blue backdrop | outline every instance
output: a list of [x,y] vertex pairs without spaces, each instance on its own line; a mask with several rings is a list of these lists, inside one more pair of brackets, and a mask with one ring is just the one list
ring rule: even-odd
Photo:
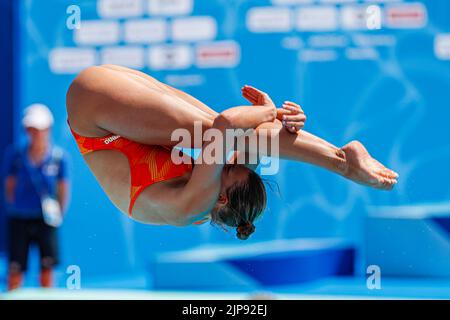
[[[92,64],[109,63],[129,64],[193,95],[218,111],[245,102],[240,96],[240,86],[250,84],[268,92],[277,104],[289,99],[300,103],[308,116],[306,129],[340,146],[354,139],[362,140],[375,157],[400,173],[401,178],[395,190],[389,193],[370,190],[308,165],[282,161],[279,174],[268,178],[279,183],[281,195],[270,191],[269,206],[251,241],[281,238],[341,236],[359,246],[363,235],[363,220],[369,209],[384,206],[446,204],[450,197],[450,173],[449,112],[450,82],[449,41],[444,34],[450,32],[450,2],[443,0],[403,1],[393,4],[377,2],[381,15],[381,25],[377,27],[376,13],[374,27],[361,26],[362,1],[346,4],[326,4],[319,0],[305,6],[302,1],[262,0],[197,0],[190,8],[190,1],[180,1],[177,8],[165,8],[162,2],[132,1],[122,7],[95,0],[78,0],[71,3],[80,7],[81,29],[75,29],[67,21],[71,14],[66,13],[68,2],[63,0],[17,0],[20,24],[14,34],[18,42],[16,75],[20,76],[20,97],[15,113],[17,122],[23,108],[31,103],[40,102],[50,106],[57,120],[54,130],[55,143],[65,147],[72,156],[73,194],[69,213],[62,229],[64,265],[78,264],[85,274],[124,273],[141,271],[154,253],[190,247],[212,241],[238,244],[233,232],[227,234],[208,225],[184,228],[145,226],[133,222],[120,214],[109,201],[82,160],[66,124],[65,93],[79,69]],[[21,141],[23,133],[17,125],[15,141]],[[138,24],[139,20],[156,21],[154,25]],[[313,3],[319,10],[308,10]]]
[[[14,101],[13,82],[13,48],[12,44],[13,34],[13,6],[10,1],[2,0],[0,2],[0,28],[1,32],[0,43],[0,70],[2,70],[0,74],[0,95],[2,98],[2,102],[0,107],[1,111],[0,126],[0,154],[2,154],[7,146],[12,143],[13,129],[13,105]],[[0,207],[0,252],[5,249],[5,214],[3,204]],[[3,182],[0,186],[0,194],[4,194],[3,186]],[[1,205],[4,201],[0,201]]]

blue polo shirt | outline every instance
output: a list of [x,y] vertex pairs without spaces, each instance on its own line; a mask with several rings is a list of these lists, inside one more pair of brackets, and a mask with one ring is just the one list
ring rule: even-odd
[[[3,172],[3,180],[9,176],[14,176],[17,182],[14,194],[14,200],[11,204],[5,200],[6,209],[10,217],[30,219],[38,218],[42,217],[40,194],[44,193],[56,198],[58,182],[68,179],[68,170],[67,157],[63,150],[54,146],[50,147],[42,162],[36,165],[31,162],[28,156],[28,146],[20,148],[9,147],[6,152],[4,159]],[[38,180],[38,186],[35,185]]]

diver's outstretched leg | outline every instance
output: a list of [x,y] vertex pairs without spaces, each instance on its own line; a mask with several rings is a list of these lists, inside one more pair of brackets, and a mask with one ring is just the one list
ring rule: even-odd
[[[302,130],[295,134],[290,133],[284,129],[279,119],[272,123],[265,123],[259,126],[256,131],[258,135],[262,134],[264,128],[265,135],[272,137],[271,141],[278,141],[278,157],[290,160],[309,163],[326,169],[336,173],[355,182],[375,188],[385,190],[390,190],[397,182],[398,174],[382,165],[378,161],[371,157],[363,145],[357,141],[353,141],[341,148],[339,148],[313,135]],[[274,149],[274,146],[270,146],[266,155],[270,156]]]
[[[378,189],[389,190],[397,183],[398,174],[384,166],[376,160],[372,158],[364,146],[358,141],[353,141],[341,148],[337,147],[325,140],[303,130],[293,133],[284,129],[280,121],[277,120],[273,123],[264,123],[257,128],[257,132],[262,133],[261,129],[268,129],[271,131],[270,135],[277,135],[275,141],[279,141],[279,157],[292,160],[310,163],[324,168],[339,174],[357,183],[373,187]],[[254,105],[263,104],[274,104],[267,93],[250,86],[244,86],[242,89],[242,96]]]

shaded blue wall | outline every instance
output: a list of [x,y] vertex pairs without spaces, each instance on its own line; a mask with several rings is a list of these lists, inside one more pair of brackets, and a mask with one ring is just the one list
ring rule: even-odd
[[[193,75],[201,80],[196,86],[178,86],[218,111],[246,102],[240,96],[240,86],[250,84],[269,92],[276,104],[289,100],[300,102],[308,116],[306,129],[340,146],[356,138],[365,143],[374,156],[400,173],[401,179],[396,189],[389,193],[371,190],[354,184],[320,169],[303,164],[282,162],[279,175],[267,178],[280,184],[281,196],[270,191],[269,206],[251,241],[279,238],[341,236],[359,245],[363,231],[362,222],[368,207],[390,205],[446,202],[450,197],[450,170],[448,166],[450,158],[449,129],[450,63],[437,58],[434,51],[435,35],[450,31],[450,3],[446,1],[423,1],[429,17],[426,26],[415,29],[384,29],[373,31],[300,32],[295,30],[271,34],[250,32],[246,25],[246,14],[253,6],[271,6],[271,1],[231,1],[196,1],[192,15],[212,15],[218,22],[218,33],[214,40],[236,40],[241,49],[241,61],[235,68],[218,68],[204,69],[193,66],[184,70],[158,71],[145,67],[144,71],[163,81],[170,81],[170,76]],[[208,242],[222,242],[238,244],[233,231],[225,233],[208,225],[183,228],[148,226],[137,224],[119,213],[109,201],[82,160],[66,125],[65,94],[75,74],[55,74],[49,68],[48,57],[54,47],[76,47],[72,31],[66,28],[66,0],[28,0],[20,2],[20,25],[14,35],[20,42],[20,104],[16,106],[16,116],[30,103],[41,102],[50,106],[57,120],[54,130],[55,141],[66,148],[72,156],[73,196],[66,222],[62,229],[64,264],[79,264],[86,274],[98,274],[139,271],[156,252],[186,248]],[[312,45],[312,37],[323,34],[346,37],[348,44],[331,48],[336,56],[328,61],[308,62],[300,56]],[[358,60],[348,59],[346,49],[356,47],[354,37],[369,34],[389,37],[394,42],[376,47],[377,57]],[[83,20],[98,19],[95,0],[79,0],[72,3],[80,6]],[[15,134],[17,140],[21,139],[22,133],[18,125]],[[85,46],[100,51],[100,46]]]

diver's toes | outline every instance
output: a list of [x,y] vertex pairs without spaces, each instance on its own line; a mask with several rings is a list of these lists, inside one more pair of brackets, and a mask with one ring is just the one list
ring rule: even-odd
[[372,185],[378,185],[380,184],[382,179],[376,175],[371,175],[368,180],[368,182]]
[[387,179],[388,181],[391,185],[395,185],[397,182],[397,180],[395,179]]
[[384,179],[383,185],[385,188],[385,190],[392,190],[395,185],[398,182],[394,179]]
[[394,187],[394,185],[390,184],[389,186],[388,184],[384,190],[389,191],[393,189]]
[[395,179],[397,179],[399,177],[398,173],[397,173],[394,171],[388,168],[383,166],[383,169],[386,170],[389,174],[390,175]]
[[380,189],[385,190],[389,190],[390,186],[391,186],[387,180],[384,180],[381,184]]
[[391,170],[387,169],[384,170],[386,177],[387,177],[391,179],[396,179],[398,178],[398,174],[397,174]]
[[378,174],[386,178],[392,179],[396,179],[400,176],[397,173],[383,166],[381,166],[377,171]]
[[377,174],[383,177],[384,178],[391,178],[392,175],[387,170],[383,168],[382,168],[378,170],[377,169]]

